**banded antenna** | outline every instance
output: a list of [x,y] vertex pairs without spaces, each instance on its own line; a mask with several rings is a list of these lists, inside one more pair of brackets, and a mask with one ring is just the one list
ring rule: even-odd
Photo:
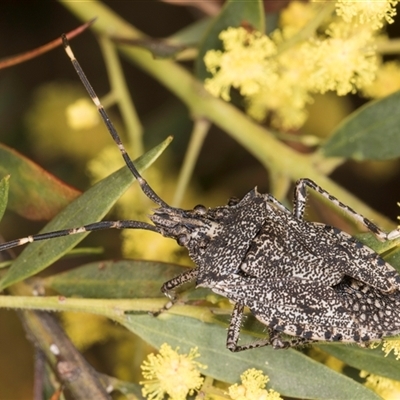
[[[102,119],[118,148],[127,166],[138,182],[144,194],[151,200],[162,208],[171,209],[169,205],[159,197],[135,167],[120,138],[114,126],[76,58],[69,44],[67,37],[64,33],[61,37],[64,48],[72,63],[79,77],[99,112]],[[110,229],[142,229],[161,233],[160,228],[145,222],[130,220],[122,220],[120,221],[102,221],[82,226],[77,228],[67,229],[32,235],[0,244],[0,251],[2,251],[23,245],[27,243],[87,232],[92,231]]]
[[65,34],[61,36],[62,38],[63,46],[84,86],[98,110],[108,130],[116,144],[127,166],[137,180],[142,190],[146,196],[157,204],[162,207],[170,208],[155,192],[140,174],[134,165],[123,144],[112,122],[108,116],[93,88],[87,78],[79,63],[75,57],[69,44],[69,42]]

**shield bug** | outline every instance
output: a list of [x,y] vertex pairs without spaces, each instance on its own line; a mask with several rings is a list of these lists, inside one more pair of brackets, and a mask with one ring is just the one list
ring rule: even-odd
[[[399,301],[400,275],[376,253],[339,229],[322,224],[305,221],[303,217],[305,208],[307,187],[312,189],[339,207],[347,214],[365,227],[381,240],[390,240],[400,236],[400,231],[384,232],[373,223],[342,203],[309,179],[301,179],[296,185],[292,212],[270,194],[260,194],[255,187],[240,200],[231,201],[225,206],[210,208],[199,205],[189,211],[169,206],[151,187],[138,172],[125,149],[118,134],[73,53],[65,36],[62,36],[64,47],[73,65],[99,112],[110,134],[117,145],[126,164],[139,183],[145,195],[159,206],[150,218],[153,224],[130,220],[96,222],[82,227],[29,236],[0,245],[0,251],[31,242],[101,229],[141,229],[150,230],[176,241],[187,249],[196,267],[165,283],[161,290],[171,300],[163,309],[168,309],[175,300],[175,289],[186,282],[195,281],[197,286],[206,287],[236,303],[228,333],[227,346],[232,352],[267,345],[281,348],[318,340],[342,341],[364,343],[399,331],[398,319],[392,323],[385,311],[395,314]],[[266,326],[270,334],[268,339],[246,346],[237,346],[243,310],[245,306]],[[285,341],[281,334],[295,336],[293,340]]]

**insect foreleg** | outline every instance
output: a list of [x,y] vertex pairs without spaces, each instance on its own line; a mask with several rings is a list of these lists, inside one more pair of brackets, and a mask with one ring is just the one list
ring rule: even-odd
[[168,281],[163,284],[161,288],[161,292],[169,298],[170,300],[163,308],[156,312],[151,314],[156,316],[165,311],[171,308],[177,301],[177,297],[175,293],[175,289],[182,285],[193,281],[197,278],[198,272],[198,268],[193,268]]

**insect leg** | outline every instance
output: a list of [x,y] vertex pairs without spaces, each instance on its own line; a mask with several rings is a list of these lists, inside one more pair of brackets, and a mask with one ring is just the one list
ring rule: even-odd
[[236,302],[231,316],[230,324],[228,329],[226,346],[230,351],[234,352],[238,352],[254,348],[266,346],[271,344],[269,339],[263,339],[244,345],[239,346],[237,343],[239,339],[242,322],[243,317],[244,305]]
[[282,333],[267,327],[268,338],[257,340],[245,345],[238,346],[237,344],[239,339],[244,307],[241,303],[235,303],[235,305],[231,317],[230,325],[228,330],[226,346],[230,351],[235,352],[245,351],[245,350],[267,346],[271,346],[275,349],[284,349],[303,345],[316,342],[317,341],[304,338],[297,338],[289,340],[282,338]]
[[372,222],[343,203],[323,189],[310,179],[300,179],[296,184],[294,198],[294,208],[293,212],[296,218],[303,219],[307,197],[306,189],[308,187],[314,190],[340,208],[349,216],[359,223],[366,227],[370,231],[381,241],[394,239],[400,236],[400,230],[396,229],[388,233],[385,232]]
[[274,197],[272,195],[268,194],[266,194],[266,200],[267,202],[272,204],[273,205],[278,209],[282,211],[287,214],[291,214],[291,211]]
[[161,288],[161,292],[171,300],[162,308],[156,312],[152,313],[152,315],[157,316],[161,313],[170,309],[177,301],[177,297],[175,293],[175,289],[184,284],[193,281],[197,278],[198,272],[198,268],[193,268],[164,283]]
[[307,344],[317,343],[318,341],[310,339],[300,337],[298,338],[287,340],[289,339],[283,339],[283,337],[282,333],[274,330],[270,330],[269,333],[269,340],[274,349],[282,349],[295,348],[306,345]]

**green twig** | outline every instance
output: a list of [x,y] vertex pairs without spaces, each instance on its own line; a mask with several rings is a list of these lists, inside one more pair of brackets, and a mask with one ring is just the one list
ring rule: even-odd
[[[84,312],[104,316],[124,325],[128,322],[130,313],[141,312],[145,313],[159,311],[166,303],[166,298],[114,299],[100,299],[72,298],[61,296],[31,296],[15,295],[13,296],[0,296],[0,308],[42,311],[57,311]],[[186,316],[200,320],[204,322],[214,322],[214,315],[209,308],[189,305],[182,305],[176,304],[166,315],[169,313],[177,315]],[[159,317],[163,318],[164,313]]]
[[111,92],[117,101],[126,128],[132,154],[131,155],[133,159],[143,153],[142,134],[142,127],[140,121],[128,90],[117,52],[113,43],[109,39],[104,36],[100,36],[99,41],[103,54],[107,69],[111,87]]
[[400,39],[396,37],[396,39],[377,41],[377,52],[383,55],[394,54],[399,54],[400,52]]
[[62,296],[40,296],[36,297],[28,296],[0,296],[0,308],[33,310],[46,311],[65,311],[84,312],[101,315],[114,319],[119,318],[124,315],[124,311],[141,311],[145,312],[152,311],[157,311],[163,307],[166,300],[162,298],[158,299],[91,299],[69,298]]
[[202,146],[205,138],[209,130],[211,124],[203,118],[196,118],[195,121],[194,126],[189,144],[178,180],[178,184],[172,204],[173,206],[178,207],[181,202],[191,177]]

